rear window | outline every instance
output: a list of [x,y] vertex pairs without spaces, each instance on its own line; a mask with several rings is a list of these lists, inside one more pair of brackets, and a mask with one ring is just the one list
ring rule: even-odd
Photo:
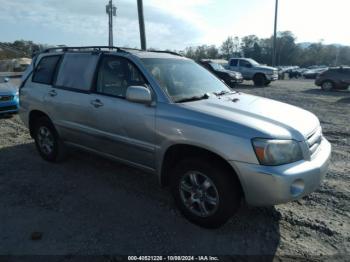
[[63,58],[60,67],[57,77],[56,83],[55,83],[57,87],[60,87],[72,89],[84,91],[90,90],[95,71],[99,56],[88,53],[66,53]]
[[52,84],[56,68],[57,65],[61,56],[57,55],[53,56],[47,56],[42,58],[39,63],[35,70],[32,80],[34,82],[51,85]]

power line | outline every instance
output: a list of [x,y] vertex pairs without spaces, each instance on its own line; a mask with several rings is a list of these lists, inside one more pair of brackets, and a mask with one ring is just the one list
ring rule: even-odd
[[5,49],[14,53],[22,55],[27,55],[25,56],[29,55],[25,52],[19,49],[12,47],[9,46],[5,44],[1,43],[0,44],[0,48]]

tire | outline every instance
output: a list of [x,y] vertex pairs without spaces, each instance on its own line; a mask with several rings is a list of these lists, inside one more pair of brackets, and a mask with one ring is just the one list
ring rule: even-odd
[[334,83],[331,81],[327,80],[323,82],[321,86],[321,89],[325,91],[329,91],[333,89],[334,89]]
[[231,171],[223,167],[222,163],[217,162],[209,158],[192,158],[181,161],[175,168],[172,173],[171,190],[176,204],[183,215],[191,222],[205,228],[217,228],[226,223],[238,209],[240,205],[242,195],[239,181]]
[[41,157],[45,160],[49,162],[60,162],[65,158],[66,154],[66,149],[51,121],[47,117],[43,117],[38,119],[35,123],[34,130],[34,136],[36,147]]
[[265,86],[266,81],[267,81],[265,76],[262,74],[258,74],[254,76],[253,81],[255,86],[261,87]]

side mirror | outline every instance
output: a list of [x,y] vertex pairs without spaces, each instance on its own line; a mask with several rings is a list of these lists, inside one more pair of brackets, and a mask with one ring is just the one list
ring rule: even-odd
[[150,90],[146,88],[143,86],[130,86],[127,88],[126,95],[126,99],[131,102],[146,104],[150,104],[152,101],[152,96]]
[[11,80],[7,77],[5,77],[4,80],[5,83],[9,82]]

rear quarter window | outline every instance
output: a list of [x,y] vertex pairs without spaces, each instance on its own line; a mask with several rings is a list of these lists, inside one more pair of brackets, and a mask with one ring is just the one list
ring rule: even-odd
[[66,53],[63,58],[59,69],[55,85],[59,87],[77,90],[83,91],[87,91],[91,88],[94,75],[96,68],[98,62],[99,56],[94,54],[88,53]]
[[40,83],[50,85],[52,84],[56,69],[58,63],[61,57],[60,55],[56,55],[54,56],[46,56],[42,58],[39,62],[38,66],[35,68],[32,80],[32,82]]

